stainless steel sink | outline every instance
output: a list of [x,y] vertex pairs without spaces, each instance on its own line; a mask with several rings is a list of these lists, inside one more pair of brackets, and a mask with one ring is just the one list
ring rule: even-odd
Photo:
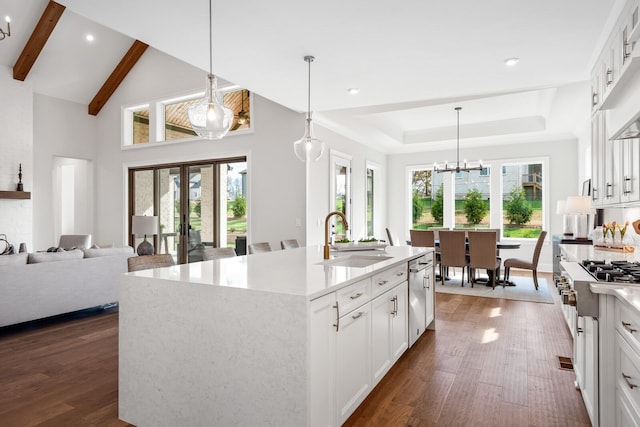
[[384,261],[394,258],[389,256],[372,256],[360,255],[352,255],[350,256],[343,256],[339,257],[319,263],[322,265],[337,266],[357,268],[362,268]]

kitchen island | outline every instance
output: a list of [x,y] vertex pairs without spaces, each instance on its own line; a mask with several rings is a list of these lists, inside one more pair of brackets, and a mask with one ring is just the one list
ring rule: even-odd
[[213,425],[279,426],[340,425],[359,404],[407,347],[408,296],[407,292],[408,262],[425,255],[433,260],[433,249],[400,246],[362,252],[332,253],[332,259],[324,261],[321,245],[217,260],[124,274],[120,283],[119,418],[138,426]]

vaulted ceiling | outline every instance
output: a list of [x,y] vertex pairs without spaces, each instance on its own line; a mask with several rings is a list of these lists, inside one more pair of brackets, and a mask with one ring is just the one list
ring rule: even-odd
[[[240,3],[227,0],[213,0],[214,72],[225,79],[299,112],[306,110],[307,65],[302,58],[309,53],[317,58],[312,66],[312,104],[317,122],[388,153],[445,148],[455,136],[455,106],[461,105],[461,144],[508,143],[574,137],[587,127],[589,90],[588,76],[598,50],[624,0],[543,0],[523,2],[504,0],[437,2],[410,0],[391,2],[365,0],[309,2],[297,0],[246,0]],[[67,8],[28,77],[36,92],[88,104],[135,39],[204,70],[208,68],[208,2],[204,0],[60,0]],[[0,63],[12,67],[48,1],[2,0],[0,15],[12,16],[12,36],[0,42]],[[514,68],[505,67],[503,59],[519,56],[521,62]],[[91,31],[96,41],[90,45],[81,36]],[[349,95],[347,88],[359,87],[360,94]]]

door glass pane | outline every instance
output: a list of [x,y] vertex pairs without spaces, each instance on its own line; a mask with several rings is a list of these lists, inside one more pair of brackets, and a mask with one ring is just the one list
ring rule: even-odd
[[486,167],[481,170],[475,170],[467,172],[455,173],[455,227],[472,229],[477,228],[489,228],[490,224],[490,168]]
[[[151,170],[142,170],[140,171],[135,171],[133,176],[134,184],[134,188],[133,211],[132,216],[154,216],[154,198],[153,194],[154,184],[154,172]],[[133,245],[134,243],[134,250],[143,240],[145,236],[134,236]],[[148,236],[148,241],[153,244],[153,236]]]
[[203,260],[203,251],[206,246],[210,247],[214,247],[214,169],[213,165],[201,165],[197,166],[190,166],[188,174],[189,178],[189,189],[188,200],[189,200],[188,223],[187,262],[198,262]]
[[503,166],[503,233],[503,237],[526,238],[537,238],[541,232],[543,220],[543,208],[542,204],[543,188],[542,163],[522,163]]
[[411,185],[412,195],[411,205],[412,219],[412,228],[417,229],[428,229],[434,227],[442,227],[443,219],[443,201],[442,178],[442,174],[434,174],[432,170],[422,169],[412,171]]
[[175,263],[179,263],[178,253],[179,247],[180,205],[180,168],[164,168],[158,170],[158,189],[159,211],[160,233],[159,235],[157,253],[172,254]]
[[[342,212],[347,217],[348,170],[347,166],[338,164],[335,165],[335,203],[336,211]],[[343,221],[333,219],[335,227],[335,236],[336,240],[340,240],[346,238],[346,233]]]
[[221,163],[220,166],[220,238],[219,247],[234,247],[238,255],[246,254],[247,212],[247,163],[243,162]]

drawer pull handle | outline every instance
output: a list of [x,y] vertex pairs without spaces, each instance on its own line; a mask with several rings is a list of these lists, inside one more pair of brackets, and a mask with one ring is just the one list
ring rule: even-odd
[[630,389],[633,389],[638,387],[637,385],[630,382],[630,380],[632,377],[623,373],[622,374],[623,378],[627,384]]
[[358,298],[362,296],[364,294],[361,292],[356,293],[358,294],[352,295],[349,297],[353,300]]
[[379,281],[378,284],[380,286],[382,286],[386,284],[387,283],[389,282],[386,280],[382,280],[384,281]]
[[404,272],[400,271],[401,272],[397,272],[396,275],[397,276],[403,276],[404,274]]
[[339,331],[339,322],[340,316],[339,305],[337,301],[336,300],[336,304],[332,307],[336,309],[336,322],[332,325],[336,328],[336,332]]
[[637,329],[634,329],[630,327],[631,325],[631,323],[626,323],[628,322],[621,321],[621,322],[623,326],[628,332],[632,333],[637,332]]
[[359,318],[365,313],[361,311],[362,312],[359,312],[355,315],[350,316],[354,319],[354,320]]

